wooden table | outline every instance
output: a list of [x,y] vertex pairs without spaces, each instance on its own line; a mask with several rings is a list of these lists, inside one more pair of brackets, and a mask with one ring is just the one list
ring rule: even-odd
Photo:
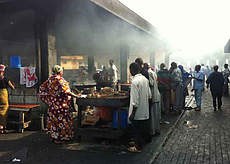
[[16,104],[18,105],[9,105],[9,109],[10,111],[14,111],[18,112],[19,120],[17,121],[11,121],[8,123],[18,124],[19,126],[18,132],[21,133],[25,132],[24,131],[24,127],[25,128],[29,127],[29,125],[31,122],[31,118],[27,121],[25,123],[25,113],[30,113],[31,111],[32,110],[37,108],[41,105],[36,104],[34,105],[22,105]]
[[123,130],[118,127],[116,130],[111,127],[112,128],[104,128],[90,127],[86,128],[82,127],[81,123],[82,119],[82,111],[86,109],[86,106],[90,106],[103,107],[112,108],[115,110],[121,110],[122,107],[128,107],[129,105],[129,96],[119,96],[121,97],[95,98],[78,98],[76,99],[76,103],[78,106],[78,111],[77,130],[77,137],[80,141],[81,136],[84,135],[96,137],[102,137],[114,139],[119,137],[123,134]]

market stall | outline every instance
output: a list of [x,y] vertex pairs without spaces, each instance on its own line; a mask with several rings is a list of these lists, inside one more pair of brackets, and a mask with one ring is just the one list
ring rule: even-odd
[[101,137],[105,138],[116,139],[123,135],[127,126],[128,111],[127,111],[129,104],[129,97],[128,92],[121,91],[114,92],[110,87],[106,87],[97,92],[96,93],[95,89],[93,94],[89,93],[86,95],[83,94],[82,98],[77,98],[76,103],[78,106],[77,134],[79,140],[83,135],[94,137]]

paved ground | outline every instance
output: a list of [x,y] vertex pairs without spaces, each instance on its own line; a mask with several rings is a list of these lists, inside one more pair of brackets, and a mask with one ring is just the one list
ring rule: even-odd
[[172,114],[164,119],[170,122],[168,124],[161,124],[161,135],[154,138],[152,143],[146,145],[141,153],[131,153],[127,152],[125,146],[118,142],[105,140],[84,139],[80,144],[76,142],[71,144],[59,145],[51,144],[48,136],[42,132],[36,131],[30,131],[26,130],[23,134],[19,134],[12,130],[9,134],[0,135],[0,164],[9,163],[15,158],[20,159],[27,164],[63,164],[61,163],[70,164],[91,164],[89,163],[98,164],[106,164],[110,163],[115,164],[125,164],[129,163],[136,164],[140,164],[151,163],[159,145],[163,142],[165,138],[169,131],[176,121],[180,115],[176,114]]
[[179,124],[175,129],[170,137],[160,152],[161,152],[158,157],[153,163],[156,164],[188,164],[192,163],[203,164],[230,164],[230,98],[223,98],[223,106],[222,111],[218,111],[214,112],[212,105],[211,96],[209,91],[205,91],[203,96],[202,109],[201,111],[186,111]]

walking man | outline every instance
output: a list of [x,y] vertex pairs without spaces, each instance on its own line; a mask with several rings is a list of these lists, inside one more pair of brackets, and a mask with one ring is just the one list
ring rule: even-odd
[[201,109],[202,92],[204,85],[204,73],[199,70],[201,70],[201,66],[200,65],[196,65],[195,67],[194,80],[193,87],[192,91],[195,91],[195,98],[196,104],[197,106],[195,110],[198,111],[202,110]]
[[214,72],[211,73],[208,78],[206,82],[207,84],[207,88],[208,88],[210,84],[211,95],[212,93],[213,103],[214,111],[216,111],[216,98],[218,101],[218,110],[221,110],[222,102],[222,97],[224,81],[224,77],[222,73],[220,72],[218,72],[218,66],[216,66],[218,65],[214,66]]
[[176,110],[182,110],[183,108],[183,95],[182,78],[182,73],[180,69],[178,68],[176,63],[174,62],[171,63],[172,70],[172,74],[171,72],[172,78],[172,88],[175,94],[175,101],[173,105],[173,109]]

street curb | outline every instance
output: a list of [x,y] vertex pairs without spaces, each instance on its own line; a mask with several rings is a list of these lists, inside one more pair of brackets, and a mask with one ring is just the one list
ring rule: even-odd
[[[185,110],[184,109],[174,124],[169,130],[167,134],[164,138],[163,141],[158,147],[156,151],[153,156],[148,163],[151,164],[153,164],[156,159],[157,159],[161,152],[163,147],[164,147],[172,133],[177,126],[180,120],[181,120],[185,113],[187,111]],[[190,105],[192,103],[193,97],[190,97],[188,101],[189,102],[185,104],[187,105]]]

